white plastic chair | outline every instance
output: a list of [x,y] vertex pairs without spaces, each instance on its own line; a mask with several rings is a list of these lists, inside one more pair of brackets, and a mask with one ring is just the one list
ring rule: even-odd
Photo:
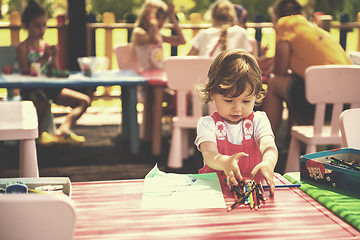
[[353,109],[349,109],[342,112],[339,119],[340,129],[342,137],[343,145],[345,147],[360,149],[360,123],[359,125],[360,117],[360,108],[355,108]]
[[19,140],[19,177],[39,177],[36,146],[35,140],[38,136],[38,121],[35,107],[31,101],[12,101],[8,102],[0,102],[0,110],[1,114],[0,121],[0,140]]
[[[306,143],[306,154],[316,152],[316,145],[333,145],[337,147],[342,147],[342,140],[339,129],[339,117],[343,110],[343,104],[350,104],[351,108],[360,107],[360,99],[359,95],[360,81],[360,66],[352,65],[322,65],[318,66],[312,66],[306,69],[305,76],[305,92],[307,100],[311,103],[316,105],[314,120],[313,126],[293,126],[291,130],[291,139],[285,172],[298,172],[300,169],[300,163],[299,159],[300,153],[300,142]],[[324,121],[326,104],[333,104],[332,116],[330,125],[325,126]]]
[[74,202],[70,198],[64,195],[29,194],[7,194],[0,197],[0,210],[1,214],[0,235],[0,239],[13,240],[25,239],[28,240],[72,240],[75,227],[76,215]]
[[135,71],[137,71],[141,68],[141,64],[139,60],[138,60],[135,52],[132,46],[132,42],[127,44],[116,44],[113,48],[114,53],[116,57],[119,69],[131,69]]
[[[188,129],[196,129],[199,118],[203,116],[203,105],[198,96],[194,91],[195,85],[200,82],[205,83],[207,79],[207,74],[210,66],[214,58],[202,57],[189,57],[171,57],[165,60],[165,67],[168,78],[168,84],[169,88],[176,91],[177,112],[175,117],[172,118],[172,136],[169,156],[167,165],[171,168],[181,168],[183,159],[188,157]],[[189,91],[192,93],[192,116],[187,116],[187,95]],[[209,110],[210,112],[214,110]]]

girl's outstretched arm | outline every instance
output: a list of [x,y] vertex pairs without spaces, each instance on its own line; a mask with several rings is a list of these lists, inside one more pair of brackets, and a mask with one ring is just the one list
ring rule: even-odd
[[261,154],[262,160],[262,162],[255,166],[252,172],[251,173],[251,178],[254,178],[257,173],[261,173],[261,174],[267,182],[270,188],[270,194],[273,196],[275,192],[275,185],[273,179],[274,169],[276,165],[278,157],[278,152],[273,136],[268,135],[263,137],[259,140],[259,149]]
[[246,157],[249,155],[243,152],[237,153],[231,156],[223,155],[219,153],[217,147],[215,143],[210,141],[206,141],[201,143],[199,147],[202,153],[206,165],[215,170],[224,171],[227,177],[227,183],[231,189],[231,184],[238,185],[238,183],[236,179],[243,180],[240,170],[238,166],[238,162],[241,157]]
[[173,2],[169,2],[168,5],[168,15],[170,19],[170,20],[174,25],[174,29],[177,34],[178,35],[172,36],[164,36],[163,34],[163,41],[175,46],[185,44],[186,42],[186,41],[181,29],[175,16],[174,6]]

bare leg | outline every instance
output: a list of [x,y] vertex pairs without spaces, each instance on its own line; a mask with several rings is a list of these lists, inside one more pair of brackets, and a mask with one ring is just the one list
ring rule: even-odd
[[70,133],[71,128],[75,125],[76,122],[82,115],[90,105],[91,101],[90,97],[86,95],[76,91],[64,88],[61,92],[59,96],[57,97],[56,102],[60,105],[66,106],[70,106],[73,110],[66,116],[65,120],[56,131],[55,134],[57,136],[65,136]]
[[38,126],[39,136],[41,136],[41,134],[44,130],[44,126],[47,114],[49,107],[49,101],[46,96],[42,91],[43,90],[34,90],[30,95],[30,99],[33,103],[36,109],[38,118]]
[[263,103],[263,111],[265,111],[268,117],[272,127],[273,133],[276,135],[279,129],[282,119],[283,105],[283,101],[288,102],[287,89],[291,76],[275,76],[270,79],[269,82],[266,96]]

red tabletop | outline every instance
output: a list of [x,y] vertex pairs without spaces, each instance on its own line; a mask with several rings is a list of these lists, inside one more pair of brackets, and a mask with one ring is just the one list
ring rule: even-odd
[[158,86],[167,86],[167,75],[165,71],[165,70],[156,69],[154,70],[143,70],[138,73],[143,76],[147,81],[148,84]]
[[[360,239],[360,233],[347,224],[303,192],[296,188],[282,188],[277,190],[274,198],[270,198],[259,210],[252,210],[246,206],[242,205],[229,212],[225,209],[156,209],[146,210],[140,209],[144,180],[125,180],[121,181],[72,183],[72,198],[76,205],[77,219],[74,239],[343,239]],[[224,195],[227,208],[234,202],[230,191],[225,190]],[[276,175],[277,184],[288,181],[280,175]]]

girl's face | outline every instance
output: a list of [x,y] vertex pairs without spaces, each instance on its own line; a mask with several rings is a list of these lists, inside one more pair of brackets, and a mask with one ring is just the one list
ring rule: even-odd
[[228,123],[233,124],[237,124],[243,119],[250,115],[253,110],[255,103],[255,96],[253,92],[250,96],[251,90],[249,86],[240,96],[232,98],[227,98],[220,94],[210,94],[215,103],[217,111],[224,120]]
[[166,20],[167,15],[161,12],[157,12],[156,17],[158,24],[159,29],[161,29],[163,26]]
[[28,28],[27,26],[29,38],[36,39],[42,39],[45,33],[46,27],[47,18],[44,14],[44,16],[40,16],[36,17],[29,23]]

